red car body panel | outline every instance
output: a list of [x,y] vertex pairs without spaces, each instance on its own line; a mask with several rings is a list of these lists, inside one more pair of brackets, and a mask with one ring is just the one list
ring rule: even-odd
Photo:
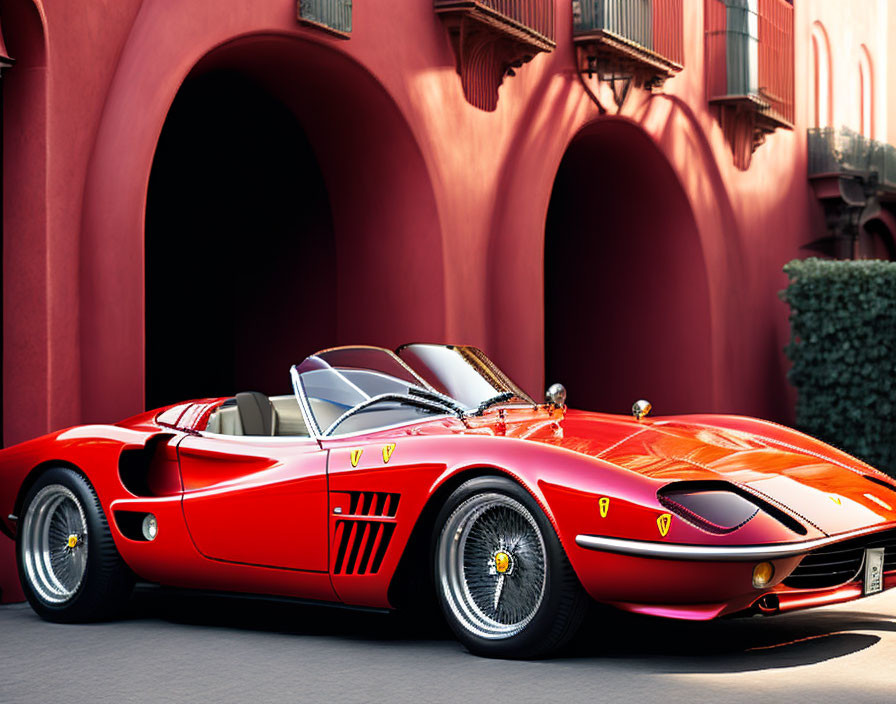
[[227,562],[326,573],[328,564],[327,535],[328,496],[327,491],[327,454],[312,438],[300,443],[290,438],[271,439],[247,437],[219,438],[186,435],[177,446],[184,486],[183,510],[187,525],[197,549],[206,557]]
[[[428,503],[445,499],[440,490],[478,472],[505,474],[528,490],[551,522],[583,586],[594,599],[632,611],[702,620],[755,607],[770,612],[853,599],[863,594],[860,581],[823,589],[795,589],[782,584],[803,555],[774,558],[775,578],[763,590],[752,587],[753,562],[661,559],[589,549],[576,542],[582,534],[683,546],[778,545],[896,527],[896,484],[867,465],[814,439],[774,424],[734,416],[686,416],[643,420],[543,407],[500,407],[464,420],[449,416],[352,437],[328,438],[222,436],[203,432],[210,414],[226,399],[205,399],[139,415],[113,426],[86,426],[65,430],[0,451],[0,519],[5,533],[15,536],[17,516],[31,477],[43,467],[65,464],[84,472],[96,490],[122,557],[141,579],[174,586],[278,595],[372,607],[390,608],[390,587],[408,542]],[[763,510],[734,532],[714,535],[674,515],[661,527],[668,510],[656,493],[672,482],[724,481],[748,490],[803,527],[801,534]],[[160,530],[152,542],[130,539],[121,532],[114,516],[121,510],[155,514]],[[138,488],[124,481],[123,458],[145,456],[145,484]],[[885,587],[896,586],[896,571],[885,574]],[[428,558],[411,568],[431,570]]]

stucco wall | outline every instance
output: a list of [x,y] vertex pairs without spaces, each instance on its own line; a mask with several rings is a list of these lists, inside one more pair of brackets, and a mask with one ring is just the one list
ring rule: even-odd
[[[858,5],[827,0],[815,0],[802,9],[810,23],[818,23],[827,35],[831,66],[832,104],[831,125],[835,127],[846,126],[861,132],[859,104],[860,86],[859,64],[864,46],[870,58],[874,100],[873,111],[874,119],[873,123],[874,138],[884,141],[892,141],[891,132],[894,128],[888,117],[893,91],[889,88],[893,78],[889,69],[889,40],[893,35],[890,30],[896,8],[887,0],[869,0]],[[807,78],[812,76],[813,64],[807,63]],[[810,46],[806,62],[812,62]]]

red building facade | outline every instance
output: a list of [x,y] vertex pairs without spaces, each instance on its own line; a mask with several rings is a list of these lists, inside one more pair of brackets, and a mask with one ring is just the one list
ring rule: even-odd
[[[406,341],[457,341],[481,346],[524,387],[538,396],[546,381],[565,382],[572,405],[624,413],[636,397],[650,398],[658,412],[727,411],[787,420],[790,406],[782,349],[788,335],[781,266],[829,234],[818,184],[808,178],[807,128],[817,126],[813,22],[805,3],[782,0],[484,0],[304,1],[264,0],[229,5],[209,0],[88,1],[0,0],[0,21],[12,67],[3,69],[3,440],[8,445],[66,425],[116,420],[180,398],[288,389],[288,366],[320,347],[357,342],[393,347]],[[885,208],[859,224],[867,251],[892,248],[892,219]],[[0,587],[13,593],[9,541]]]

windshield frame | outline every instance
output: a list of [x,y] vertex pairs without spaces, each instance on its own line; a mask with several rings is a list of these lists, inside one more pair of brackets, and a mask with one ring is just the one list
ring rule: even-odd
[[[479,364],[515,390],[522,391],[522,395],[514,393],[512,398],[523,402],[495,404],[486,408],[468,408],[459,400],[437,389],[416,370],[399,356],[400,351],[413,345],[405,344],[394,350],[368,345],[353,345],[333,347],[318,351],[291,367],[290,372],[293,389],[311,436],[317,441],[347,438],[375,433],[410,425],[453,417],[465,423],[466,419],[482,415],[489,408],[496,407],[505,408],[530,407],[538,405],[477,348],[457,345],[440,344],[432,345],[458,351],[462,349],[475,358]],[[327,353],[351,350],[372,351],[386,354],[393,362],[397,362],[414,381],[409,383],[409,391],[416,387],[422,392],[420,396],[413,394],[386,394],[389,398],[380,398],[401,403],[403,397],[408,400],[409,405],[432,408],[434,412],[430,417],[411,419],[367,429],[345,433],[338,433],[338,427],[358,411],[375,404],[383,394],[372,396],[346,410],[326,428],[321,428],[313,411],[301,378],[305,372],[299,372],[299,368],[316,357],[324,369],[328,368],[341,377],[347,385],[356,387],[363,396],[369,395],[341,374],[339,369],[319,357]],[[370,373],[389,375],[372,368],[358,367]],[[476,373],[481,373],[473,362],[466,362]],[[439,407],[444,407],[444,413],[437,413]]]
[[[301,363],[291,366],[290,373],[294,394],[298,400],[300,408],[312,437],[319,441],[329,439],[339,439],[379,432],[412,424],[450,417],[459,417],[456,413],[452,412],[446,408],[445,413],[433,415],[424,419],[413,419],[369,429],[345,433],[328,433],[331,429],[335,429],[358,409],[380,397],[372,397],[348,410],[326,428],[320,428],[304,389],[298,368],[307,361],[329,352],[348,350],[370,350],[385,353],[402,366],[415,380],[420,389],[439,397],[445,396],[433,388],[391,350],[369,345],[350,345],[323,349],[307,357]],[[406,396],[415,406],[421,401],[428,401],[425,397]],[[340,372],[321,359],[320,361],[341,376]],[[431,407],[442,405],[430,400],[427,405]],[[350,380],[346,379],[347,384],[355,386]],[[375,373],[382,373],[375,370],[366,370]],[[400,396],[398,393],[389,396]]]
[[[520,387],[480,349],[474,346],[439,343],[410,343],[399,346],[395,351],[395,355],[431,384],[427,376],[427,372],[435,377],[435,382],[445,387],[445,380],[440,377],[440,369],[419,356],[417,349],[428,348],[436,348],[443,352],[452,353],[461,359],[469,369],[495,392],[492,396],[482,399],[478,405],[467,408],[463,400],[446,388],[442,393],[464,407],[468,416],[480,415],[489,408],[497,404],[498,397],[512,394],[506,400],[517,399],[523,403],[511,404],[500,402],[503,408],[518,407],[537,407],[538,403]],[[406,361],[402,355],[404,351],[417,355],[420,366],[416,368],[413,361]]]

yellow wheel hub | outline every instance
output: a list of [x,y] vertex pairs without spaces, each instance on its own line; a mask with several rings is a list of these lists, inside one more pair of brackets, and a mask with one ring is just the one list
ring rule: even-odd
[[78,545],[79,540],[77,535],[72,534],[68,537],[67,544],[68,548],[74,548]]
[[510,564],[510,557],[507,552],[499,551],[495,556],[495,570],[500,574],[506,573],[509,568]]

